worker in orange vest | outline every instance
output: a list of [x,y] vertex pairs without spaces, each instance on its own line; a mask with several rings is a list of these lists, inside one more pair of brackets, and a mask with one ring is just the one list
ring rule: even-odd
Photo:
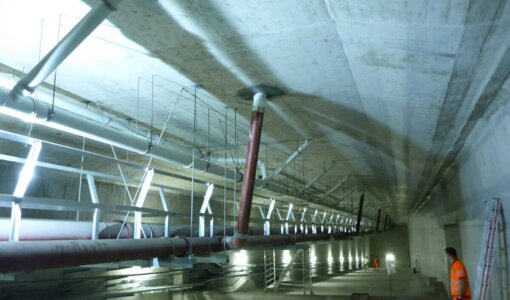
[[464,264],[458,259],[456,249],[452,247],[446,247],[445,251],[449,265],[451,266],[450,273],[450,292],[454,299],[471,299],[471,294],[468,275],[467,271]]
[[372,262],[372,264],[375,270],[378,271],[379,271],[379,261],[377,256],[374,256]]

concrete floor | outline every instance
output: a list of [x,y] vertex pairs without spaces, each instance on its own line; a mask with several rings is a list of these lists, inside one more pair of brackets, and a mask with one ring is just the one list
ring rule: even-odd
[[[325,276],[314,277],[313,290],[313,295],[308,294],[304,295],[302,289],[298,287],[290,288],[284,286],[280,288],[275,292],[271,291],[264,292],[264,289],[260,288],[231,293],[224,293],[212,291],[175,293],[171,296],[165,293],[160,294],[140,295],[124,299],[191,299],[195,300],[204,299],[240,299],[249,300],[272,299],[356,299],[390,300],[409,299],[415,300],[450,299],[447,297],[442,297],[434,294],[432,287],[427,286],[427,278],[419,274],[413,274],[409,268],[399,269],[391,277],[391,290],[390,287],[390,278],[383,269],[378,272],[374,272],[370,270],[363,270],[340,274]],[[368,294],[368,296],[352,296],[357,293],[360,294]]]

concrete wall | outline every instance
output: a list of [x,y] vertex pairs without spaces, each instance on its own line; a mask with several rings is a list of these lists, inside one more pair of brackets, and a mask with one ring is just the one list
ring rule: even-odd
[[381,269],[385,267],[385,258],[387,254],[391,253],[395,255],[396,267],[407,267],[410,261],[408,232],[406,227],[397,227],[390,231],[369,235],[370,245],[370,256],[371,258],[375,256],[379,258],[380,265]]
[[[435,277],[448,285],[448,272],[443,250],[447,246],[453,246],[458,248],[460,257],[466,264],[470,278],[472,289],[475,284],[477,264],[479,260],[485,210],[484,201],[496,197],[502,198],[503,208],[507,214],[510,207],[510,103],[496,108],[490,109],[489,113],[495,113],[491,116],[485,116],[480,120],[467,140],[454,166],[450,169],[441,183],[431,197],[427,205],[415,216],[411,218],[408,224],[410,239],[411,258],[418,259],[420,272],[427,276]],[[508,290],[508,268],[504,269],[498,266],[508,260],[508,256],[496,246],[496,260],[493,266],[491,291],[492,295],[491,299],[508,299],[506,295],[502,294],[504,290]],[[506,239],[510,238],[508,228],[506,224]]]

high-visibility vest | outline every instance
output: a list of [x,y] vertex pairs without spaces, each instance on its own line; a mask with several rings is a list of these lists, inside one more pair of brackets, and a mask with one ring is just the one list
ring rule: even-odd
[[471,297],[471,293],[469,284],[468,275],[467,271],[463,263],[459,259],[455,259],[451,266],[450,277],[450,290],[451,294],[455,297],[459,295],[459,283],[462,278],[466,279],[464,293],[460,296],[465,297]]

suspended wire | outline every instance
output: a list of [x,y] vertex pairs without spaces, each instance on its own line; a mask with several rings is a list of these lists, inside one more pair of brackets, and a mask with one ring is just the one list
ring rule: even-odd
[[[190,221],[190,237],[193,237],[193,222],[194,200],[194,185],[195,165],[195,157],[196,143],[197,111],[197,107],[196,94],[198,86],[196,84],[195,87],[195,98],[194,102],[193,121],[193,136],[192,159],[192,167],[191,190],[191,198]],[[190,257],[192,257],[192,251],[193,247],[192,243],[190,243]]]
[[[225,147],[224,156],[224,165],[225,163],[224,170],[224,203],[223,208],[224,212],[223,229],[223,240],[224,244],[223,246],[224,252],[226,249],[226,244],[225,246],[226,236],[226,225],[227,221],[226,216],[227,191],[227,149],[228,145],[227,136],[227,128],[225,125],[224,134],[224,149]],[[225,112],[224,116],[225,120],[225,124],[227,124],[227,120],[228,106],[225,106]],[[235,209],[235,205],[234,203],[234,207]],[[220,125],[221,127],[221,122]]]

